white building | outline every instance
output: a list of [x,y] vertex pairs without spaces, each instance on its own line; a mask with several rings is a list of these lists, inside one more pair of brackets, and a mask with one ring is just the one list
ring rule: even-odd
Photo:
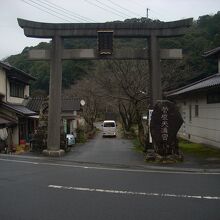
[[36,113],[30,110],[23,105],[24,100],[29,97],[29,83],[31,80],[35,80],[35,78],[20,70],[4,62],[0,62],[0,129],[7,129],[8,134],[8,138],[7,140],[9,147],[13,147],[19,144],[21,140],[27,140],[29,132],[31,132],[33,120],[29,117],[36,114]]
[[168,93],[167,97],[172,100],[176,102],[182,115],[184,122],[179,132],[179,134],[182,138],[187,139],[193,142],[206,144],[214,146],[220,148],[220,47],[205,53],[205,57],[217,57],[219,66],[218,73],[210,76],[204,79],[198,81],[191,84]]

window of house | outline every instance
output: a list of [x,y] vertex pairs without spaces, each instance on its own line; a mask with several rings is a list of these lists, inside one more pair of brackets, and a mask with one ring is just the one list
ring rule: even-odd
[[10,82],[10,96],[15,97],[24,98],[24,84],[12,82]]
[[215,92],[211,92],[207,94],[207,104],[218,103],[220,103],[220,95],[219,91],[213,91]]
[[195,105],[195,117],[198,117],[199,115],[199,105]]

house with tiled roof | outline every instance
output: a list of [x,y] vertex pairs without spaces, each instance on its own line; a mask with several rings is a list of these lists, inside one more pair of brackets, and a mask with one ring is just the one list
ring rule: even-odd
[[25,107],[23,103],[25,99],[29,97],[29,86],[31,81],[36,79],[34,77],[28,74],[23,71],[16,68],[7,63],[0,61],[0,128],[0,132],[5,131],[4,134],[7,134],[7,143],[9,147],[12,147],[20,144],[21,141],[28,139],[28,135],[31,131],[33,127],[33,120],[32,116],[36,115],[36,112],[32,111],[26,107]]
[[[7,144],[9,148],[13,148],[18,145],[22,143],[28,143],[31,136],[38,127],[40,110],[43,109],[47,111],[48,106],[48,102],[47,98],[43,97],[35,97],[33,98],[29,97],[29,86],[31,81],[36,79],[34,77],[28,74],[23,71],[16,68],[7,63],[0,61],[0,152],[1,150],[1,140],[2,134],[7,134]],[[81,107],[79,98],[67,97],[62,97],[61,115],[63,123],[64,133],[72,133],[76,136],[76,130],[78,126],[83,120],[80,116]]]
[[[69,97],[62,97],[61,106],[61,117],[63,122],[64,132],[67,134],[73,133],[76,137],[76,130],[81,120],[80,113],[82,109],[81,110],[80,100],[79,98]],[[36,112],[39,116],[41,111],[45,111],[47,116],[48,106],[48,98],[46,97],[32,97],[26,100],[25,101],[25,106],[29,109],[35,112]]]
[[212,58],[218,58],[218,73],[210,75],[210,76],[203,79],[190,84],[181,88],[171,91],[167,93],[167,98],[171,100],[176,102],[182,115],[184,122],[178,134],[183,138],[197,143],[202,143],[206,144],[220,148],[220,47],[219,47],[205,53],[203,57]]

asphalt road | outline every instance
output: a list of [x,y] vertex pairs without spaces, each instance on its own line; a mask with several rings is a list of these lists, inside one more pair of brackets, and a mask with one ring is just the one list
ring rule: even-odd
[[144,220],[148,219],[153,220],[170,220],[174,219],[183,220],[220,220],[220,210],[220,173],[209,173],[168,171],[148,169],[140,165],[144,164],[143,156],[134,150],[130,141],[119,138],[102,138],[100,133],[96,138],[83,145],[74,147],[70,153],[62,158],[33,157],[8,155],[0,155],[0,220],[73,220]]
[[[103,138],[100,131],[95,138],[82,145],[78,145],[72,148],[71,152],[66,155],[64,159],[73,161],[82,162],[94,163],[107,164],[115,164],[132,166],[139,165],[145,165],[144,158],[143,154],[135,151],[132,142],[128,140],[120,138],[118,134],[116,138],[112,137],[107,137]],[[100,129],[100,123],[95,125]]]
[[59,161],[51,161],[45,158],[31,159],[18,158],[13,157],[0,157],[0,219],[3,220],[45,220],[71,219],[83,220],[124,219],[141,220],[152,219],[159,220],[157,219],[200,220],[218,220],[220,215],[220,190],[219,186],[220,178],[220,174],[188,173],[183,173],[160,171],[137,170],[119,169],[106,166],[79,166],[69,162]]

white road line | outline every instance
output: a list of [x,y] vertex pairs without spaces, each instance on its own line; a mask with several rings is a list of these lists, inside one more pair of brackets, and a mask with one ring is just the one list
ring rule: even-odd
[[156,170],[139,169],[123,168],[117,168],[94,166],[72,165],[74,164],[63,164],[50,162],[34,162],[22,160],[6,159],[4,159],[0,158],[0,161],[4,161],[18,163],[23,163],[37,165],[55,166],[62,167],[80,168],[82,169],[101,170],[111,171],[128,172],[150,173],[169,174],[174,174],[193,175],[220,175],[220,173],[216,172],[201,172],[191,171],[193,172],[187,171],[182,171]]
[[51,188],[63,190],[68,190],[81,191],[94,192],[105,193],[116,194],[133,195],[137,196],[154,197],[167,197],[178,198],[195,199],[199,199],[216,200],[220,200],[220,197],[218,196],[209,196],[191,195],[172,194],[164,193],[158,193],[140,192],[127,191],[117,190],[106,189],[90,188],[74,187],[68,186],[50,185],[47,186],[50,188]]
[[17,160],[3,159],[1,157],[0,161],[12,162],[21,163],[31,164],[38,165],[39,163],[38,162],[34,162],[21,160]]

